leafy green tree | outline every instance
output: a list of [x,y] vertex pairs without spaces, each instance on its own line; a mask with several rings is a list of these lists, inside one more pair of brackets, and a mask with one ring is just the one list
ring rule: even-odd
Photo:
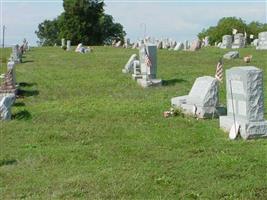
[[85,44],[96,45],[111,41],[113,37],[118,37],[122,40],[125,35],[122,25],[118,23],[114,23],[113,17],[104,13],[104,2],[97,0],[64,0],[63,3],[64,12],[56,19],[54,20],[56,24],[54,34],[53,36],[50,32],[44,31],[51,28],[49,23],[41,23],[38,27],[39,30],[36,33],[38,37],[43,44],[51,44],[51,41],[57,41],[61,38],[65,38],[71,40],[74,45],[81,42]]
[[[259,32],[266,31],[267,31],[267,24],[262,24],[258,22],[251,22],[250,24],[246,24],[246,22],[240,18],[239,19],[235,17],[227,17],[220,19],[216,26],[210,27],[207,29],[203,29],[198,35],[199,39],[205,38],[203,37],[208,36],[210,37],[210,41],[213,45],[216,42],[221,41],[223,35],[232,35],[232,31],[233,29],[237,29],[239,33],[244,33],[246,32],[248,36],[251,34],[257,36]],[[248,42],[250,42],[249,39]]]

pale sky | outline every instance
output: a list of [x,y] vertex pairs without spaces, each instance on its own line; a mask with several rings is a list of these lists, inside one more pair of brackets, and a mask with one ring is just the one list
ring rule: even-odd
[[[263,23],[267,23],[267,0],[218,0],[192,0],[188,1],[182,0],[169,0],[165,1],[151,0],[110,0],[106,0],[105,12],[112,15],[116,22],[121,23],[124,27],[128,37],[133,41],[143,36],[146,28],[146,34],[156,38],[172,38],[178,41],[190,40],[194,39],[201,30],[210,26],[214,26],[220,18],[224,17],[233,16],[240,17],[247,22],[256,21]],[[5,43],[9,45],[19,43],[25,38],[29,41],[31,45],[35,45],[38,39],[34,33],[40,23],[46,19],[52,19],[56,17],[63,11],[62,0],[0,0],[1,4],[1,28],[4,24],[7,27],[5,39]],[[1,44],[2,42],[2,33],[1,35]]]

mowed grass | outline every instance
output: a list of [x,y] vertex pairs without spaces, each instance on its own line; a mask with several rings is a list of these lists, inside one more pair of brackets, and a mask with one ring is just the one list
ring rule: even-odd
[[[21,83],[22,96],[12,108],[13,120],[9,122],[1,122],[0,186],[0,196],[4,199],[250,199],[267,199],[267,140],[242,140],[230,141],[227,134],[220,130],[218,119],[210,120],[198,120],[186,117],[163,118],[162,112],[170,108],[170,99],[175,96],[186,95],[190,90],[195,79],[200,76],[207,75],[214,76],[218,59],[227,51],[215,48],[206,48],[196,52],[176,52],[164,50],[158,50],[158,77],[164,79],[164,87],[143,89],[128,75],[124,75],[121,71],[131,54],[139,52],[131,49],[117,49],[109,47],[94,47],[94,52],[90,54],[78,54],[74,52],[65,52],[56,46],[50,48],[35,48],[26,54],[22,64],[16,65],[17,81]],[[253,54],[253,61],[249,64],[264,69],[264,87],[267,82],[267,52],[248,48],[239,50],[241,55]],[[246,65],[241,58],[230,61],[225,61],[224,68]],[[220,103],[225,104],[225,84],[220,87]],[[265,89],[265,105],[267,105],[267,86]]]

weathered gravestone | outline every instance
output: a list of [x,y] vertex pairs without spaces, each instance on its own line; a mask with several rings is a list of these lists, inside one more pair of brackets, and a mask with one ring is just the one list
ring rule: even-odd
[[267,50],[267,32],[263,32],[259,33],[258,39],[258,43],[256,49],[259,50]]
[[222,38],[222,42],[219,46],[219,47],[224,49],[227,48],[231,48],[232,46],[232,36],[230,35],[224,35]]
[[184,43],[184,49],[185,51],[189,49],[190,47],[189,41],[187,39]]
[[16,94],[4,94],[6,95],[0,94],[0,119],[3,120],[10,120],[11,118],[11,106],[14,104],[16,96],[14,95]]
[[192,88],[189,94],[190,95],[175,97],[171,99],[171,105],[176,108],[180,108],[184,113],[200,118],[210,118],[217,117],[222,114],[224,112],[223,108],[219,107],[219,100],[218,91],[219,83],[217,79],[213,77],[209,76],[204,76],[196,79]]
[[230,59],[240,58],[239,57],[239,52],[237,51],[231,51],[227,53],[223,56],[223,58],[231,60]]
[[12,71],[15,69],[10,69],[4,76],[3,82],[2,83],[0,87],[0,94],[14,93],[15,94],[17,93],[17,89],[15,83],[14,79],[13,81],[13,76],[14,72]]
[[15,62],[13,61],[9,61],[7,64],[7,71],[10,71],[11,70],[13,82],[13,85],[16,85],[16,75]]
[[244,35],[241,33],[237,33],[239,34],[234,35],[234,43],[233,41],[232,47],[233,49],[240,48],[244,48],[245,46],[245,41],[246,43]]
[[67,40],[67,46],[66,50],[69,51],[71,50],[71,41],[69,40]]
[[65,47],[65,39],[63,37],[61,40],[61,48]]
[[137,80],[137,79],[141,79],[142,77],[141,72],[140,61],[139,60],[135,60],[133,63],[133,70],[132,79]]
[[19,45],[16,45],[12,46],[12,52],[11,56],[12,60],[16,63],[21,63],[22,61],[22,51],[21,53]]
[[[155,45],[149,44],[145,45],[143,44],[140,49],[139,52],[140,56],[140,62],[141,74],[142,78],[141,79],[137,79],[138,84],[145,88],[147,87],[154,86],[159,86],[162,84],[162,80],[161,79],[157,79],[157,46]],[[148,59],[150,64],[147,63]]]
[[125,73],[132,73],[134,70],[134,61],[137,60],[137,55],[135,54],[133,54],[128,61],[125,66],[123,70],[122,68],[122,72]]
[[264,120],[264,106],[263,83],[263,71],[253,66],[248,66],[246,67],[234,67],[226,71],[226,78],[227,100],[227,116],[220,116],[220,127],[226,131],[229,131],[234,124],[236,123],[240,125],[240,133],[243,139],[248,139],[258,137],[267,137],[267,121]]

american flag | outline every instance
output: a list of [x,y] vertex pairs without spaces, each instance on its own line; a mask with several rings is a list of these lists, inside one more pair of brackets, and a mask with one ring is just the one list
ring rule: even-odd
[[222,59],[220,59],[216,67],[216,71],[215,78],[221,82],[223,81],[223,66]]
[[144,61],[147,66],[147,67],[151,67],[152,65],[151,61],[148,54],[146,47],[144,47],[145,51],[145,60]]

